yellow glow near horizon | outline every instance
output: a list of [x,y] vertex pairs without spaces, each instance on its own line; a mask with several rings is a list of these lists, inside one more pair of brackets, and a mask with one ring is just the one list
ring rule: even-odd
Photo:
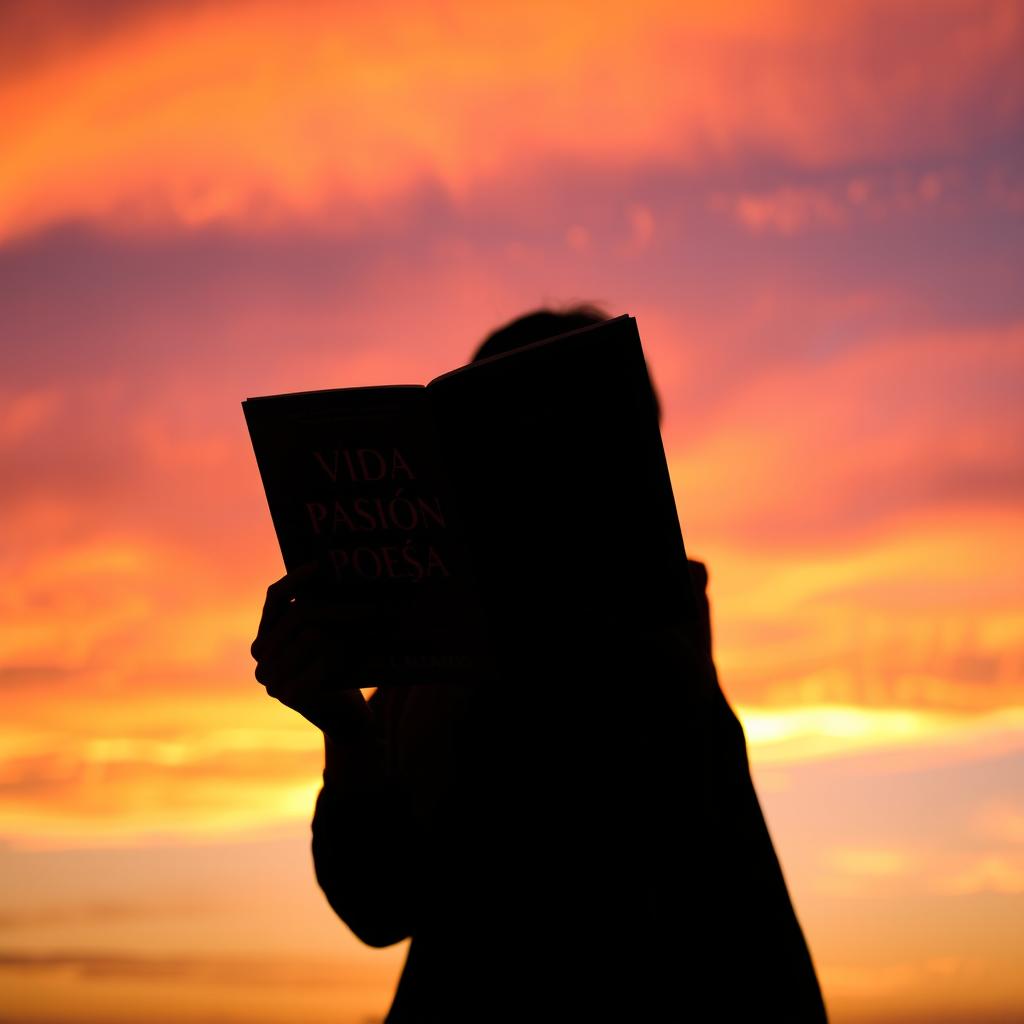
[[[185,734],[174,740],[143,739],[137,736],[95,735],[76,741],[50,733],[0,735],[0,782],[21,760],[57,756],[55,780],[72,770],[75,786],[56,802],[0,800],[0,813],[8,839],[19,846],[102,845],[151,842],[155,833],[185,841],[307,820],[320,782],[323,743],[317,730],[285,716],[280,729],[238,727]],[[817,761],[890,752],[954,759],[975,758],[1024,749],[1024,706],[971,715],[906,708],[871,708],[835,705],[807,705],[792,707],[737,707],[753,765],[776,769]],[[174,801],[151,805],[146,794],[174,794]],[[268,769],[251,775],[254,754]],[[288,760],[275,763],[273,753],[280,752]],[[236,709],[245,715],[245,703]]]
[[974,715],[907,708],[875,708],[835,705],[803,705],[792,708],[756,708],[740,706],[737,710],[743,724],[752,760],[758,763],[778,765],[883,750],[918,750],[931,747],[945,748],[947,754],[965,756],[991,754],[997,749],[1024,748],[1024,705]]

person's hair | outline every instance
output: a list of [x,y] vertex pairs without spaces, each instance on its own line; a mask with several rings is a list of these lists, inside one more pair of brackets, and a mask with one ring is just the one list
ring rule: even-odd
[[[522,316],[497,329],[487,336],[475,352],[472,362],[506,353],[527,345],[579,329],[597,325],[609,319],[608,314],[599,307],[589,304],[581,304],[561,310],[542,308]],[[656,392],[653,393],[659,422],[661,418],[661,406]]]
[[596,306],[583,304],[561,310],[543,308],[524,315],[493,331],[480,345],[473,357],[473,362],[505,353],[529,344],[582,328],[596,325],[610,318],[608,314]]

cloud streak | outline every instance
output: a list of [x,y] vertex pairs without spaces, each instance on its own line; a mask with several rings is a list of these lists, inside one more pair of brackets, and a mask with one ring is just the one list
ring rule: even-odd
[[16,950],[0,950],[0,971],[26,973],[72,972],[83,979],[95,981],[114,980],[160,983],[175,981],[184,983],[265,988],[305,989],[322,987],[346,990],[380,987],[380,976],[346,969],[344,962],[322,958],[317,960],[282,957],[168,955],[139,955],[130,952],[52,951],[30,953]]

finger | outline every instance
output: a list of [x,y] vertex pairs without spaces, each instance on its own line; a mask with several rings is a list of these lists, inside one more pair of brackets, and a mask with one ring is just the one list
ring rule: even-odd
[[336,663],[323,655],[315,658],[300,671],[279,680],[268,688],[268,694],[288,706],[311,718],[311,711],[322,717],[329,713],[336,716],[353,714],[353,708],[357,708],[362,715],[369,716],[366,702],[358,688],[344,685],[344,674]]
[[696,606],[696,621],[693,625],[695,630],[694,635],[702,651],[710,657],[712,649],[710,610],[709,600],[707,595],[708,575],[706,567],[703,563],[691,560],[688,564]]
[[251,653],[254,659],[258,659],[261,647],[269,630],[280,618],[288,608],[293,596],[293,588],[288,575],[271,584],[268,588],[256,637],[251,646]]
[[317,694],[322,693],[330,677],[327,658],[319,654],[301,668],[274,681],[267,688],[268,694],[288,706],[303,713],[305,707],[317,702]]
[[275,661],[285,655],[290,645],[298,634],[311,623],[311,612],[309,608],[295,603],[288,606],[275,621],[264,629],[253,645],[252,652],[255,659],[259,662]]
[[318,562],[307,563],[284,576],[268,587],[267,593],[256,637],[251,647],[252,656],[257,660],[266,631],[288,610],[301,587],[316,576],[319,570]]
[[336,738],[348,738],[365,732],[372,726],[372,718],[366,703],[358,689],[345,689],[339,686],[334,670],[326,659],[318,659],[301,674],[274,689],[271,695],[281,703],[301,714],[320,729]]
[[338,623],[334,617],[322,615],[319,609],[294,606],[277,625],[268,639],[255,671],[256,680],[265,686],[275,686],[306,671],[309,665],[322,658],[338,677],[360,664],[362,659],[373,646],[374,633],[365,631],[357,635],[349,631],[333,632]]
[[390,617],[370,607],[338,604],[326,604],[318,600],[308,602],[298,600],[286,609],[275,623],[267,629],[254,645],[254,655],[258,662],[272,662],[284,656],[298,634],[304,630],[317,631],[325,648],[366,648],[386,643],[391,623]]
[[323,635],[314,627],[303,625],[285,644],[272,649],[273,653],[265,656],[257,663],[255,674],[257,681],[268,687],[280,685],[281,681],[297,676],[305,672],[310,664],[321,658],[328,660],[332,659],[333,653],[330,649],[331,645],[325,642]]
[[707,589],[708,579],[708,574],[706,564],[700,561],[692,559],[688,559],[688,567],[689,573],[694,589],[702,592]]

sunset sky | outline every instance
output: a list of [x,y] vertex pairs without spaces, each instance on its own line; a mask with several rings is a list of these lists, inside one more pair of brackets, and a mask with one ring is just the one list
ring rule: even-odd
[[249,652],[266,588],[283,570],[239,405],[245,396],[349,385],[423,382],[464,362],[489,329],[539,304],[587,300],[636,317],[664,411],[663,433],[687,550],[708,563],[719,675],[744,724],[761,799],[836,1024],[993,1024],[1024,1019],[1024,3],[1015,2],[515,3],[24,0],[0,6],[0,1017],[12,1024],[151,1021],[363,1024],[384,1015],[405,949],[365,949],[328,909],[313,880],[307,829],[322,765],[319,732],[257,685]]

